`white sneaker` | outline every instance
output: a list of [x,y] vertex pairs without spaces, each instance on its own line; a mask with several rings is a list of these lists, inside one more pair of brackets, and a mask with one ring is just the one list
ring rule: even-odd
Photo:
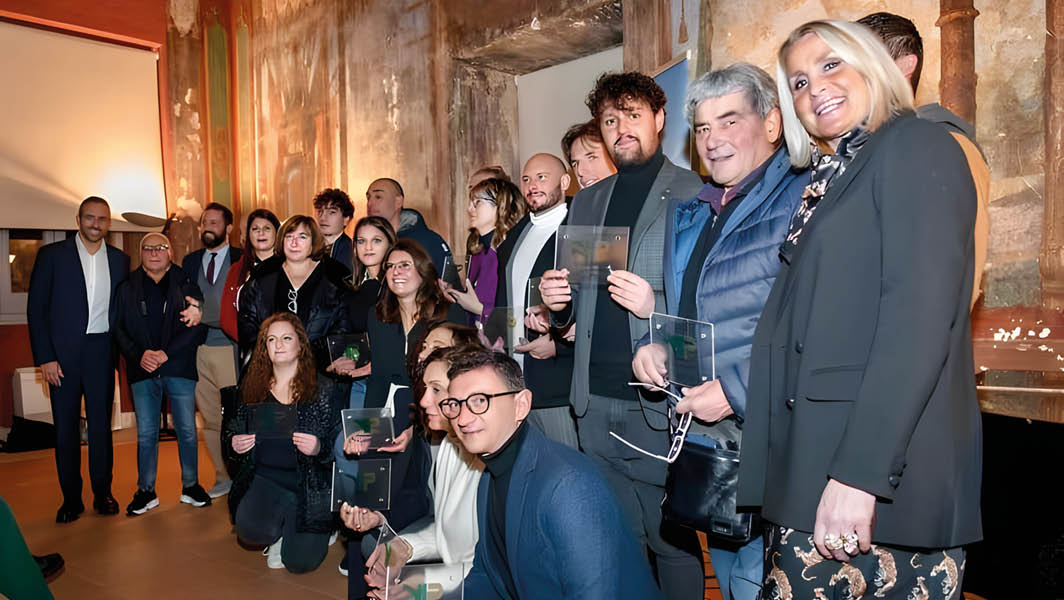
[[229,493],[232,486],[232,481],[227,479],[223,481],[218,481],[207,493],[212,499],[227,495]]
[[328,546],[330,547],[337,541],[338,537],[338,531],[334,531],[331,535],[329,539]]
[[348,570],[346,567],[346,556],[338,566],[338,570],[343,577],[348,577]]
[[278,540],[263,550],[263,554],[267,559],[267,566],[271,569],[280,569],[285,568],[281,558],[281,547],[283,538],[278,538]]

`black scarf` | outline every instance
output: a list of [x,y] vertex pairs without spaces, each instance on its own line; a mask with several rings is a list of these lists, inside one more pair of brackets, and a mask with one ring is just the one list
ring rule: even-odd
[[844,173],[847,167],[872,134],[859,125],[845,135],[840,141],[834,154],[823,154],[816,142],[812,143],[812,160],[811,181],[804,189],[801,203],[790,224],[787,236],[780,250],[780,257],[789,263],[797,246],[798,240],[821,200],[833,182]]

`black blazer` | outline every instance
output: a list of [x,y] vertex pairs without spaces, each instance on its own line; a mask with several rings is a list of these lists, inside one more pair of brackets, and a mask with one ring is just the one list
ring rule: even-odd
[[[203,267],[202,262],[206,249],[202,248],[188,254],[183,258],[181,266],[189,278],[193,283],[198,285],[198,276],[200,271]],[[234,265],[242,256],[242,249],[234,246],[230,245],[228,258],[230,262],[230,266]],[[225,274],[218,275],[224,283]]]
[[789,266],[784,262],[760,320],[753,341],[747,414],[740,467],[739,505],[761,505],[763,514],[771,523],[812,532],[819,500],[829,477],[877,496],[874,543],[923,548],[951,548],[980,540],[981,423],[974,382],[969,320],[976,194],[963,152],[941,127],[906,113],[876,131],[847,169],[833,184],[806,225]]
[[[189,296],[202,301],[203,296],[199,288],[187,276],[184,270],[175,266],[169,270],[169,285],[164,306],[161,345],[153,348],[149,339],[148,318],[140,309],[145,299],[144,286],[148,276],[142,268],[138,268],[117,288],[111,302],[110,325],[116,346],[126,359],[128,376],[130,384],[156,376],[173,376],[197,380],[196,349],[206,338],[206,326],[187,327],[180,319],[180,312],[184,309],[185,297]],[[149,350],[165,350],[168,360],[150,375],[139,366],[144,351]]]
[[[61,365],[75,359],[83,348],[88,322],[88,300],[85,279],[75,240],[76,233],[65,240],[45,245],[38,251],[31,277],[28,295],[27,314],[32,352],[35,366],[57,360]],[[123,251],[105,244],[109,269],[112,301],[115,289],[129,274],[130,259]]]

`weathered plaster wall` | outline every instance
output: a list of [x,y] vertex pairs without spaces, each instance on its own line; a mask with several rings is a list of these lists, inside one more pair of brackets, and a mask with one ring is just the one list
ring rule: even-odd
[[[979,0],[974,5],[982,13],[975,21],[977,88],[977,138],[987,156],[991,171],[991,233],[987,275],[984,279],[985,302],[989,306],[1039,304],[1039,280],[1037,257],[1041,241],[1043,166],[1042,86],[1045,26],[1045,3],[1038,0],[1018,0],[1006,3],[993,0]],[[710,57],[713,65],[722,66],[738,60],[747,60],[775,74],[775,54],[786,35],[796,26],[808,20],[827,17],[855,19],[871,12],[886,10],[912,18],[924,38],[925,62],[916,102],[920,104],[937,101],[940,76],[940,30],[934,25],[939,15],[939,3],[934,0],[900,0],[887,3],[873,0],[787,0],[783,2],[751,0],[743,2],[714,2],[712,16],[713,38]],[[750,13],[767,15],[763,20],[751,22]]]

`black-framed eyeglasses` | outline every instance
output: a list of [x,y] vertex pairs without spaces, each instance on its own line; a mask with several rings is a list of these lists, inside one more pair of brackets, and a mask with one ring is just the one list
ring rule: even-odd
[[465,404],[470,413],[476,415],[484,414],[489,408],[491,399],[503,396],[517,394],[521,390],[513,390],[490,394],[479,393],[470,395],[468,398],[460,400],[456,398],[447,398],[438,403],[439,410],[445,417],[452,420],[457,418],[460,415],[462,404]]

